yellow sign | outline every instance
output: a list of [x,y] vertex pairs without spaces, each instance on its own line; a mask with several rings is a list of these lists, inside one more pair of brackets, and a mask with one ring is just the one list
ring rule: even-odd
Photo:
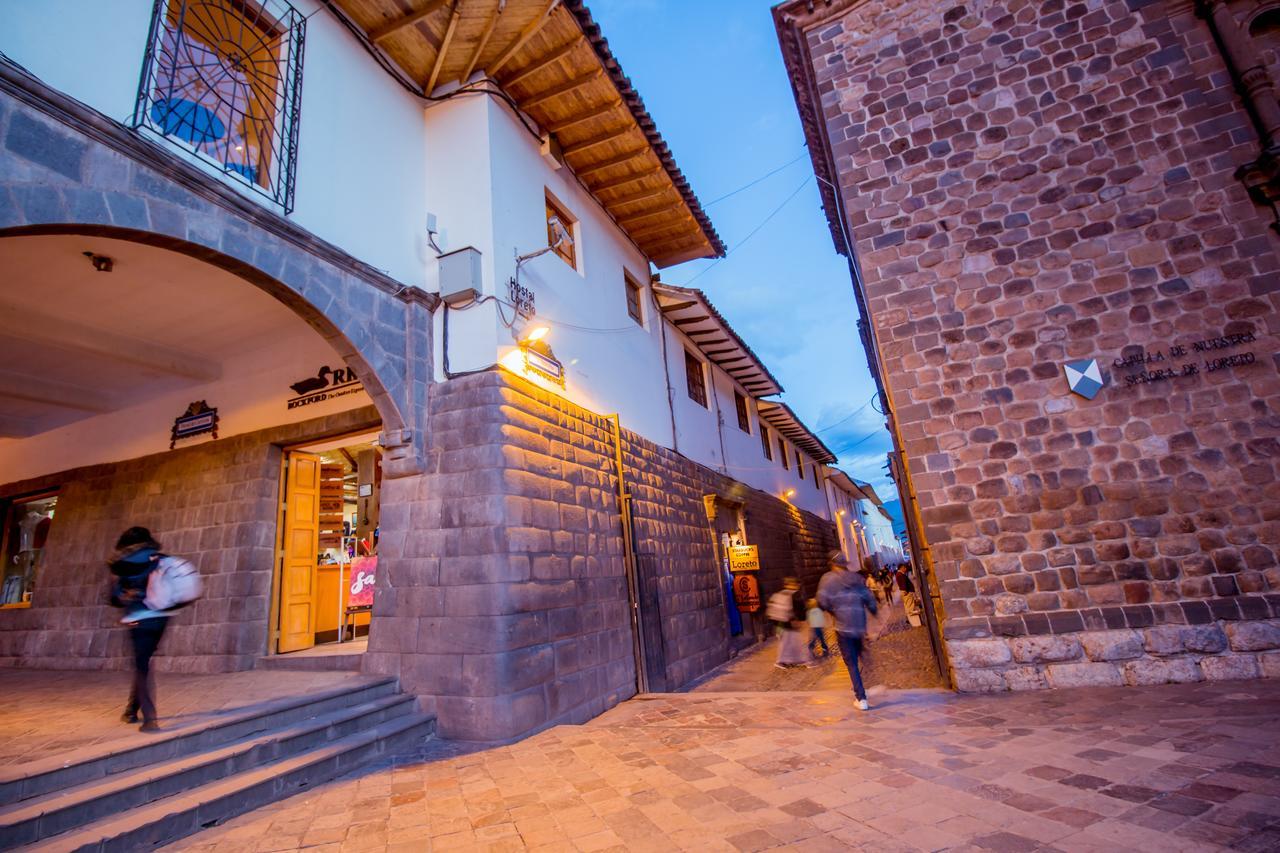
[[745,545],[743,546],[730,546],[728,550],[729,556],[730,570],[734,572],[753,571],[760,571],[760,566],[757,545]]

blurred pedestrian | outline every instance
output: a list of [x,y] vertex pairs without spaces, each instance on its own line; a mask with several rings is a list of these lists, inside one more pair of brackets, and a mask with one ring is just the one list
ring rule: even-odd
[[844,661],[848,669],[859,710],[870,710],[859,667],[859,659],[862,653],[867,626],[867,611],[874,615],[877,611],[876,597],[870,591],[861,575],[849,570],[844,556],[836,552],[830,559],[831,568],[820,580],[817,597],[820,606],[834,617],[837,641]]
[[155,686],[151,668],[151,662],[167,626],[169,613],[149,609],[145,601],[149,582],[162,557],[159,543],[155,541],[148,529],[141,527],[131,527],[120,536],[116,544],[116,553],[110,562],[110,570],[114,578],[111,603],[125,610],[121,623],[128,626],[134,661],[134,675],[128,701],[121,719],[127,723],[137,723],[139,712],[142,716],[141,732],[159,731],[155,701]]
[[826,621],[824,612],[818,605],[816,598],[809,600],[807,604],[807,620],[811,633],[809,644],[809,651],[814,657],[818,656],[817,648],[820,644],[823,658],[827,657],[830,653],[825,634],[825,627]]
[[782,589],[774,593],[770,598],[767,610],[767,616],[775,625],[779,638],[778,657],[775,665],[781,668],[808,664],[810,659],[806,652],[805,643],[801,630],[806,618],[798,580],[793,577],[786,577]]

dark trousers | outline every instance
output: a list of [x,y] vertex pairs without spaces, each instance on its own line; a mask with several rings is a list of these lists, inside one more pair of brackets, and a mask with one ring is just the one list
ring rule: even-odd
[[829,648],[825,636],[825,629],[820,627],[811,627],[812,634],[809,646],[811,654],[817,655],[817,648],[820,644],[823,654],[825,655],[829,654]]
[[859,658],[862,652],[863,644],[863,637],[861,636],[837,632],[837,638],[842,658],[849,672],[856,698],[863,701],[866,697],[859,666]]
[[125,714],[134,715],[140,711],[144,721],[155,721],[156,715],[154,679],[151,672],[151,660],[158,647],[168,621],[167,617],[141,620],[130,628],[130,640],[133,648],[135,669],[133,682]]

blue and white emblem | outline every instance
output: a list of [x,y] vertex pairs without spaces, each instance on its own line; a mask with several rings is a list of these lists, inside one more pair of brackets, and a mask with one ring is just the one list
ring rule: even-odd
[[1093,399],[1103,386],[1104,382],[1097,359],[1086,359],[1064,363],[1064,370],[1069,388],[1073,392],[1089,400]]

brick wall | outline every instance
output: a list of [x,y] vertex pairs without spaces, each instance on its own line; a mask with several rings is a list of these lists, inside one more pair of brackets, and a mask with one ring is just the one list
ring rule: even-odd
[[[786,7],[802,22],[819,97],[817,125],[830,146],[878,337],[946,607],[945,633],[960,688],[994,690],[1074,683],[1124,683],[1250,676],[1262,671],[1252,653],[1280,642],[1263,620],[1280,616],[1279,376],[1280,262],[1270,212],[1255,206],[1232,172],[1258,155],[1258,140],[1208,28],[1188,4],[1130,0],[936,3],[838,0],[811,13],[800,2]],[[1068,393],[1063,362],[1098,357],[1109,384],[1091,401]],[[1242,342],[1198,354],[1193,343],[1230,335]],[[1252,362],[1211,370],[1213,359],[1249,352]],[[1180,374],[1143,383],[1137,374],[1162,368]],[[1165,362],[1137,363],[1158,351]]]
[[[459,739],[508,740],[553,724],[585,721],[634,694],[636,681],[618,505],[612,426],[608,421],[505,371],[496,370],[432,386],[428,470],[422,481],[389,481],[383,506],[384,552],[390,554],[382,571],[365,670],[399,675],[402,686],[438,714],[442,734]],[[829,524],[743,486],[624,430],[625,475],[633,494],[637,552],[656,564],[668,687],[675,688],[726,660],[728,628],[702,495],[717,494],[746,501],[749,529],[762,531],[765,586],[794,569],[815,578],[826,548],[834,547],[835,531]]]
[[165,671],[214,672],[247,669],[266,651],[281,455],[280,446],[319,436],[374,427],[379,422],[375,409],[371,408],[199,444],[128,461],[87,467],[0,486],[0,499],[57,487],[58,502],[30,608],[0,610],[0,665],[60,669],[127,669],[132,665],[125,631],[119,625],[120,612],[106,603],[110,579],[105,564],[121,531],[135,524],[148,527],[167,551],[192,560],[203,573],[204,597],[172,618],[155,665]]

